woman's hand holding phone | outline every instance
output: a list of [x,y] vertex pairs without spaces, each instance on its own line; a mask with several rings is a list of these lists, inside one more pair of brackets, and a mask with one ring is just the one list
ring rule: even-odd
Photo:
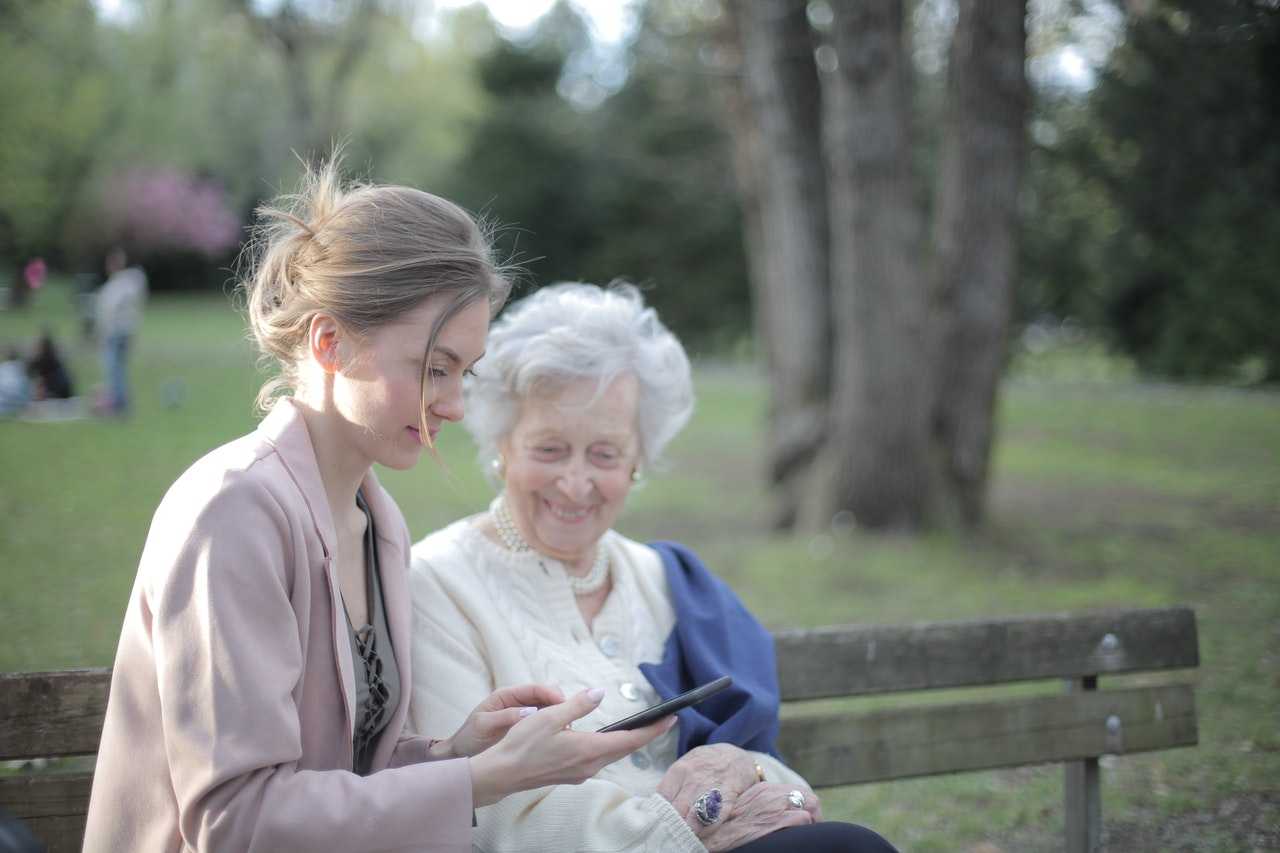
[[433,757],[440,759],[474,756],[500,741],[514,725],[540,708],[558,704],[565,700],[561,691],[553,687],[535,684],[528,684],[497,689],[475,708],[455,734],[434,744],[431,749]]
[[556,784],[578,784],[593,776],[603,767],[640,748],[673,726],[677,718],[668,716],[641,728],[603,733],[573,731],[570,725],[596,708],[604,697],[604,689],[597,688],[579,693],[562,703],[546,707],[517,721],[497,743],[471,758],[473,805],[480,806],[491,804],[514,792]]

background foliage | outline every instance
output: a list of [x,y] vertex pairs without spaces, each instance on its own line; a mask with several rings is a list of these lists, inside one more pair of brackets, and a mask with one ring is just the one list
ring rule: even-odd
[[[40,254],[64,271],[96,271],[104,247],[132,236],[159,289],[221,288],[236,252],[150,245],[108,216],[121,173],[150,168],[220,192],[231,216],[244,225],[258,202],[292,186],[300,161],[345,140],[350,168],[359,176],[426,187],[455,198],[503,226],[501,248],[528,269],[527,283],[627,278],[647,286],[665,318],[698,349],[721,350],[751,338],[741,222],[720,106],[727,67],[719,47],[723,15],[714,0],[653,0],[635,5],[635,24],[623,42],[601,46],[576,8],[563,1],[526,33],[504,32],[480,5],[427,17],[427,7],[401,0],[362,0],[352,3],[138,0],[110,18],[91,0],[0,4],[0,281]],[[1023,225],[1021,321],[1084,326],[1152,374],[1196,379],[1275,380],[1280,372],[1280,338],[1270,326],[1280,304],[1275,274],[1280,256],[1280,10],[1268,0],[1037,0],[1029,20],[1035,119]],[[913,8],[920,174],[932,175],[946,41],[955,19],[946,0],[917,0]],[[1067,80],[1052,62],[1067,47],[1088,58],[1084,74]],[[810,17],[820,32],[831,19],[822,0],[814,0]]]
[[1179,378],[1280,379],[1280,338],[1273,323],[1280,310],[1280,159],[1280,8],[1263,0],[1164,0],[1127,21],[1122,42],[1109,58],[1093,90],[1042,97],[1042,140],[1033,167],[1034,209],[1026,220],[1027,282],[1022,301],[1025,312],[1074,317],[1096,329],[1150,373]]

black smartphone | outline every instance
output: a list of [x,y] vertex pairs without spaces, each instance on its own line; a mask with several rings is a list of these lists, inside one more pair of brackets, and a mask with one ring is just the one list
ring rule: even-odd
[[640,728],[691,705],[700,702],[732,685],[732,678],[726,675],[670,699],[654,705],[633,715],[614,722],[598,730],[599,733]]

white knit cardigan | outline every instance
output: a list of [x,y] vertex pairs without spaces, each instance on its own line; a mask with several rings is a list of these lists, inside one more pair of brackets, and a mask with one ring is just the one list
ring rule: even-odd
[[[658,662],[675,620],[660,556],[655,550],[610,531],[600,540],[611,561],[613,588],[590,628],[579,613],[563,564],[534,552],[512,552],[486,537],[471,518],[459,521],[415,544],[410,575],[414,613],[411,724],[432,731],[454,731],[481,700],[498,687],[529,683],[556,684],[568,695],[589,687],[606,687],[606,696],[596,710],[575,724],[575,729],[592,730],[654,704],[659,698],[637,666],[641,662]],[[582,785],[545,787],[512,795],[478,811],[473,849],[486,853],[603,851],[705,851],[702,844],[669,802],[654,791],[676,756],[678,730],[674,729],[636,753],[610,765]],[[752,752],[770,780],[797,785],[805,780],[771,756]]]

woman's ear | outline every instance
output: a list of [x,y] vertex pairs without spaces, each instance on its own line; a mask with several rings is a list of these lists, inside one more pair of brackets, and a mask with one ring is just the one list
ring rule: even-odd
[[320,312],[312,317],[308,333],[308,347],[311,358],[327,373],[332,374],[338,372],[342,366],[340,347],[342,336],[341,327],[332,316]]

